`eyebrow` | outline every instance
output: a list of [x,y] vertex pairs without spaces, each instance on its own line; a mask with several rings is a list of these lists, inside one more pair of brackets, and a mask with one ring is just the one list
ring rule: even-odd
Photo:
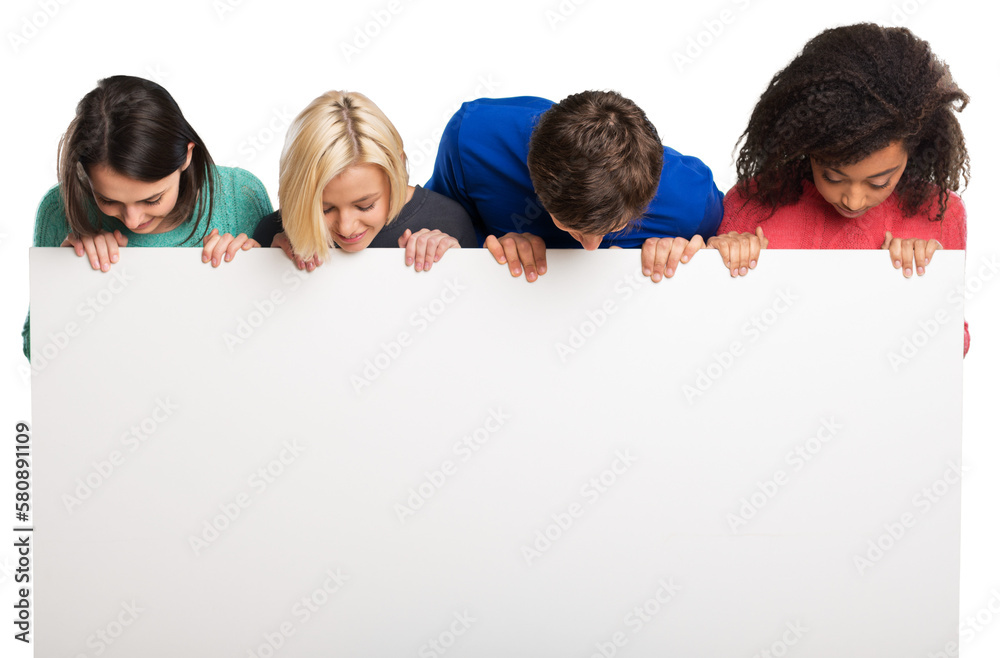
[[[144,199],[140,200],[140,202],[148,202],[153,200],[163,195],[168,190],[164,190],[159,192]],[[118,201],[110,198],[100,193],[95,190],[95,195],[108,202],[113,203],[121,203]]]
[[[866,177],[866,181],[868,179],[880,177],[885,175],[890,174],[898,170],[901,165],[897,165],[897,166],[879,173]],[[848,176],[839,170],[834,168],[829,168],[834,172],[846,178]]]

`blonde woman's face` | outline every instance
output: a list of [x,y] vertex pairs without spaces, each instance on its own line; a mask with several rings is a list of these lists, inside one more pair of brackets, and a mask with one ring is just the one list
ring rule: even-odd
[[373,164],[365,163],[353,166],[331,179],[323,189],[322,207],[326,224],[335,243],[344,251],[355,252],[365,249],[386,224],[389,212],[390,190],[388,178],[382,169]]

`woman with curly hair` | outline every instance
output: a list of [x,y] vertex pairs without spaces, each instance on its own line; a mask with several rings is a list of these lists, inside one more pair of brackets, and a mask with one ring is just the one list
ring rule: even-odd
[[810,40],[792,62],[774,76],[753,110],[736,162],[738,181],[724,199],[724,217],[718,233],[752,233],[762,227],[770,248],[811,249],[888,249],[893,266],[906,276],[923,275],[936,249],[966,249],[966,212],[956,192],[962,183],[968,184],[969,157],[955,113],[963,110],[970,99],[953,81],[948,67],[934,55],[928,44],[904,28],[884,28],[871,23],[829,29]]

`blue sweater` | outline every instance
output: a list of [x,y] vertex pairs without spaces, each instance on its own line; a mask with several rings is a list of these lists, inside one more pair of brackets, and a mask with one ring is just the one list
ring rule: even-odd
[[[472,217],[480,244],[491,234],[499,236],[509,232],[527,232],[540,236],[549,248],[582,247],[568,233],[556,228],[534,191],[527,166],[529,140],[540,115],[553,105],[552,101],[534,97],[518,97],[502,99],[482,99],[464,103],[448,123],[442,136],[432,176],[424,187],[457,200]],[[648,237],[683,237],[689,239],[698,233],[707,239],[715,234],[722,218],[722,194],[716,186],[710,169],[697,158],[683,155],[665,145],[663,167],[658,191],[646,213],[632,229],[607,235],[600,247],[639,248]]]

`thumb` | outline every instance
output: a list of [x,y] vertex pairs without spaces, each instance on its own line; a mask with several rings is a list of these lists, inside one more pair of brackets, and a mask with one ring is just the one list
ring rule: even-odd
[[410,229],[406,229],[403,234],[399,237],[398,242],[398,246],[401,248],[405,247],[412,233]]
[[885,235],[885,239],[880,249],[885,249],[889,248],[892,240],[892,233],[887,231]]

